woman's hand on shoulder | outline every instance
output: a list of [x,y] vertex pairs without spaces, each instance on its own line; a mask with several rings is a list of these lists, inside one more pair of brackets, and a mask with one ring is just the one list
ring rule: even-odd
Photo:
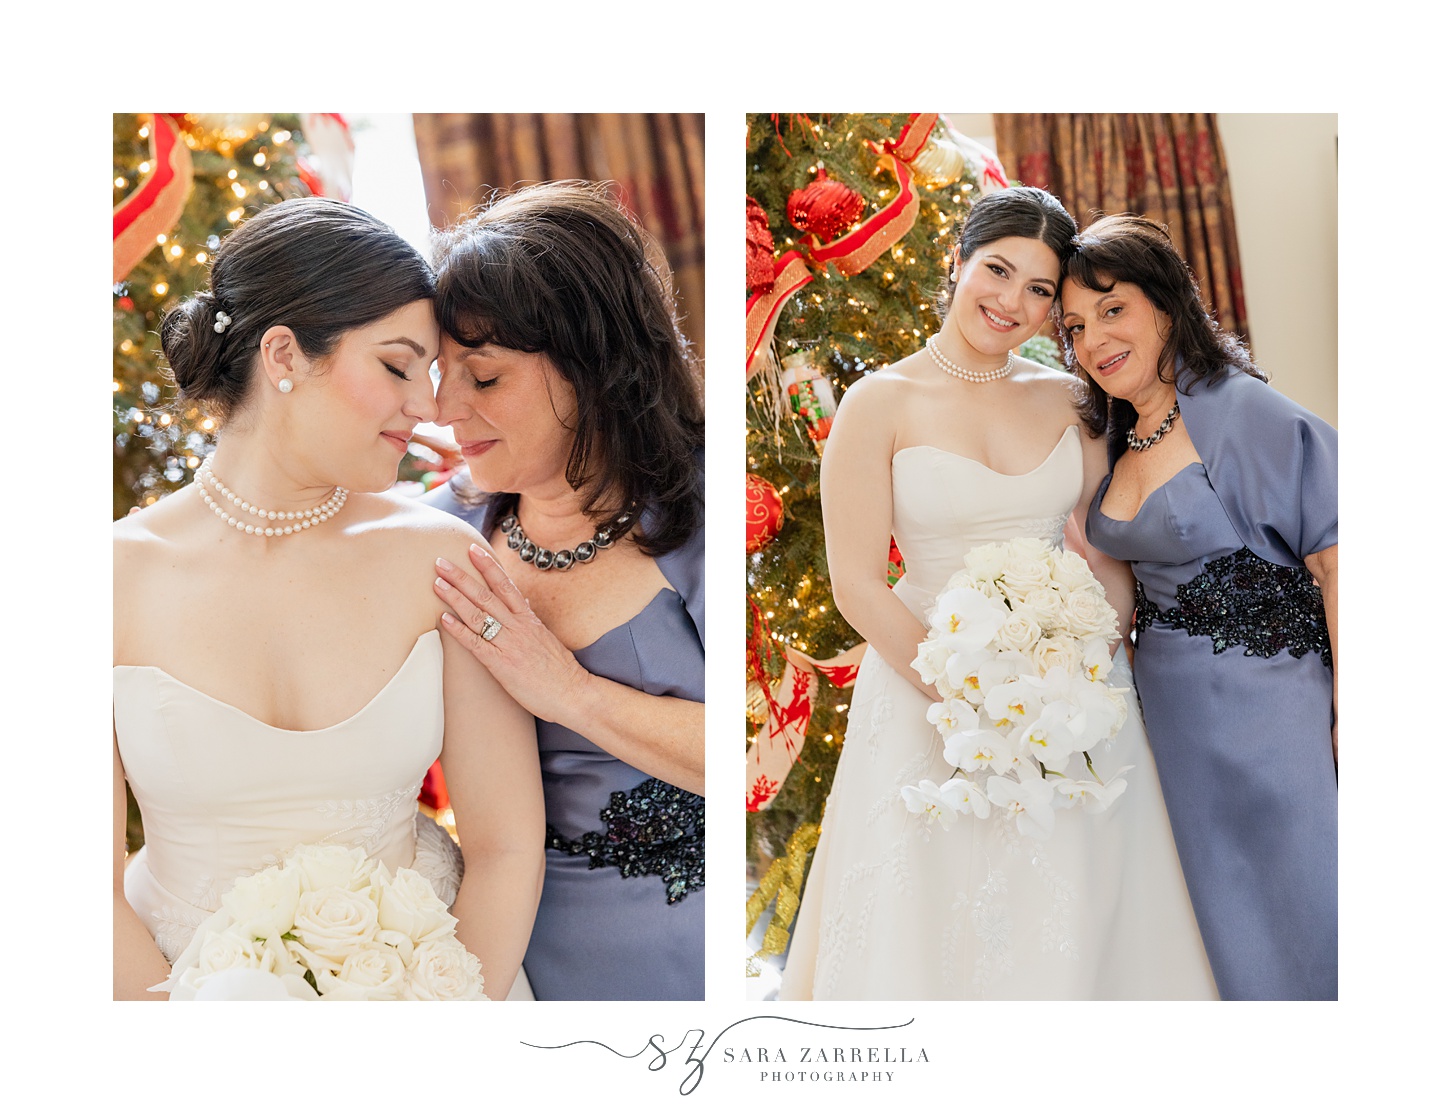
[[594,678],[535,614],[526,599],[495,558],[489,545],[481,539],[469,546],[463,563],[441,556],[435,562],[434,592],[445,608],[440,621],[442,630],[471,654],[517,702],[538,718],[558,722],[560,703],[585,692]]

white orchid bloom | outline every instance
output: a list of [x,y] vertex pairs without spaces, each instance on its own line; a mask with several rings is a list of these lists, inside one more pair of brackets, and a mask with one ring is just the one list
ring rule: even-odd
[[961,815],[970,812],[981,819],[987,818],[991,810],[991,804],[981,786],[975,781],[968,779],[954,778],[940,786],[943,799]]
[[926,814],[928,818],[938,820],[944,829],[949,828],[963,811],[958,808],[956,790],[951,797],[944,794],[944,788],[929,779],[922,779],[917,786],[903,786],[901,792],[907,811],[912,814]]
[[981,707],[988,691],[1025,672],[1031,672],[1031,664],[1021,655],[1007,650],[988,655],[962,677],[961,690],[965,699]]
[[1002,735],[995,731],[974,726],[957,732],[944,741],[944,759],[955,767],[966,772],[971,772],[1011,762],[1011,752]]
[[1004,808],[1016,824],[1020,833],[1028,838],[1045,839],[1050,837],[1054,827],[1053,786],[1041,778],[1032,776],[1020,768],[1018,772],[1019,780],[1007,777],[989,777],[986,790],[989,802]]
[[1108,781],[1101,784],[1095,780],[1081,780],[1059,779],[1054,786],[1057,792],[1068,799],[1070,804],[1081,803],[1087,813],[1094,814],[1101,813],[1108,809],[1125,790],[1127,783],[1121,775],[1131,769],[1131,765],[1120,768]]
[[1092,681],[1106,682],[1112,667],[1112,656],[1109,651],[1107,641],[1102,638],[1094,637],[1083,640],[1083,668],[1088,679]]
[[1061,770],[1070,755],[1085,748],[1080,744],[1083,716],[1068,701],[1054,701],[1044,705],[1038,717],[1025,727],[1022,741],[1024,749],[1045,768],[1054,771]]
[[1036,718],[1042,705],[1035,678],[1018,677],[993,686],[986,694],[983,706],[991,723],[1010,730],[1027,723]]
[[978,727],[979,717],[977,710],[967,701],[956,698],[947,699],[930,705],[927,711],[927,720],[933,724],[944,738],[961,730]]
[[941,631],[945,635],[958,635],[961,639],[954,645],[957,650],[982,649],[989,644],[1008,616],[1007,609],[971,587],[945,591],[939,598],[929,618],[929,623],[934,631]]
[[1126,713],[1126,705],[1121,697],[1104,683],[1089,680],[1085,677],[1074,677],[1073,682],[1071,700],[1083,717],[1083,724],[1081,729],[1082,749],[1087,749],[1099,741],[1114,734],[1122,724]]

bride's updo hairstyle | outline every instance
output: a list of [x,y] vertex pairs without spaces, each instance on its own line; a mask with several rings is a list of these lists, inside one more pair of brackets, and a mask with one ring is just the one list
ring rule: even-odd
[[[442,329],[458,344],[471,349],[488,344],[546,356],[575,394],[578,422],[565,470],[566,481],[584,496],[583,511],[600,525],[635,506],[655,508],[639,541],[641,550],[652,557],[667,553],[689,541],[704,516],[698,455],[704,444],[703,402],[689,345],[678,329],[672,287],[665,268],[655,266],[645,233],[612,199],[604,182],[552,181],[502,196],[435,236],[436,312]],[[458,481],[454,491],[461,501],[478,503],[480,494]],[[499,496],[485,516],[487,521],[515,493],[488,493]]]
[[385,317],[408,304],[433,298],[432,273],[426,260],[389,226],[356,206],[325,198],[298,198],[275,203],[244,222],[223,240],[210,269],[210,287],[166,312],[160,324],[160,337],[167,361],[182,398],[206,403],[223,421],[243,409],[250,390],[262,335],[275,324],[290,327],[303,354],[314,362],[331,355],[344,333]]
[[[985,196],[972,204],[956,236],[955,245],[964,264],[976,250],[1000,239],[1016,237],[1038,240],[1046,244],[1063,264],[1071,254],[1077,229],[1075,220],[1055,196],[1037,187],[1015,186]],[[936,307],[940,318],[945,321],[958,283],[949,276],[937,299]]]

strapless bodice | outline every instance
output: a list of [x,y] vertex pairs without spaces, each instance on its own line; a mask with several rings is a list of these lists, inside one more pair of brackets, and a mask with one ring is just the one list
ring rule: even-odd
[[899,450],[892,460],[893,532],[907,572],[895,588],[899,595],[918,611],[941,591],[949,578],[963,567],[964,554],[977,545],[1033,536],[1061,546],[1064,526],[1080,495],[1083,483],[1082,445],[1077,425],[1067,427],[1050,454],[1032,471],[1019,475],[1002,474],[973,459],[925,444]]
[[125,773],[142,812],[146,844],[127,867],[126,895],[169,959],[237,877],[277,863],[297,844],[323,842],[360,847],[392,869],[415,864],[415,802],[425,773],[441,752],[443,735],[442,646],[437,630],[421,634],[397,672],[363,708],[340,723],[317,730],[287,730],[268,725],[152,666],[118,666],[113,669],[115,731]]

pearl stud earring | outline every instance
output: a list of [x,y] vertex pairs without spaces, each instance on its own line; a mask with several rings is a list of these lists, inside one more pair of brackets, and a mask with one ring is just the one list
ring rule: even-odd
[[285,394],[291,392],[294,386],[292,382],[289,378],[283,378],[278,381],[277,387],[279,391]]

